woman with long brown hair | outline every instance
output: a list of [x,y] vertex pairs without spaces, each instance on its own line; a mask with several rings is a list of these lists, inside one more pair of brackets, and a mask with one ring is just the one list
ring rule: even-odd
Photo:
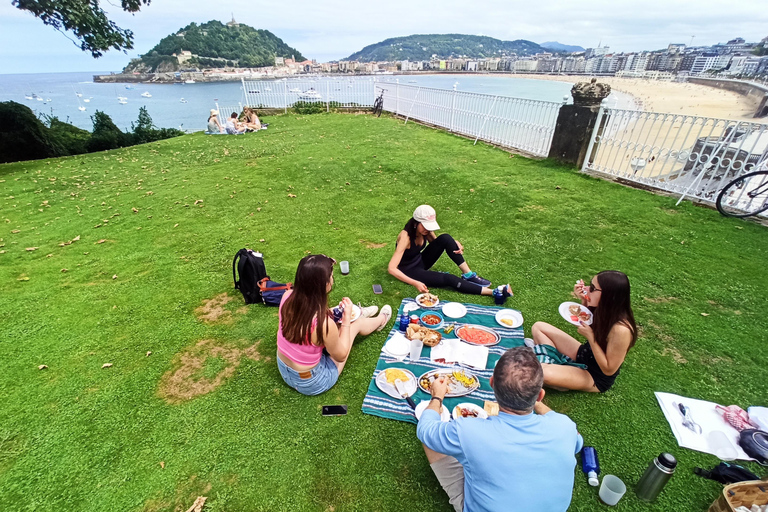
[[248,129],[253,131],[257,131],[262,129],[262,125],[259,118],[255,112],[249,107],[244,107],[243,113],[245,120],[242,124]]
[[554,347],[561,353],[582,364],[586,365],[586,369],[563,365],[543,364],[545,386],[556,388],[594,392],[605,392],[612,386],[629,351],[634,345],[637,339],[637,330],[630,302],[630,285],[628,277],[620,271],[603,271],[593,277],[588,287],[580,282],[575,285],[573,292],[593,314],[593,321],[590,327],[581,321],[577,332],[587,339],[587,343],[582,344],[574,338],[561,330],[545,322],[537,322],[531,327],[534,344],[546,344]]
[[333,274],[334,260],[324,255],[308,255],[301,260],[297,268],[293,289],[285,293],[279,308],[279,327],[277,335],[277,353],[278,367],[282,377],[289,386],[306,395],[315,395],[325,392],[335,384],[344,367],[356,336],[379,331],[387,324],[392,315],[392,308],[388,305],[383,306],[378,316],[371,318],[362,316],[351,323],[353,307],[351,300],[345,296],[342,302],[344,307],[339,325],[335,322],[331,311],[328,307],[328,295],[334,285]]

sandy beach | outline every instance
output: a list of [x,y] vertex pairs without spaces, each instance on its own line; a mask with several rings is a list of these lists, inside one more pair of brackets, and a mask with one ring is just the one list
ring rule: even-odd
[[[631,95],[635,99],[636,109],[655,112],[754,121],[751,105],[739,94],[732,92],[696,84],[637,79],[609,77],[598,77],[598,81],[609,84],[613,90]],[[584,76],[515,74],[511,77],[538,80],[551,80],[569,82],[589,81],[589,77]]]

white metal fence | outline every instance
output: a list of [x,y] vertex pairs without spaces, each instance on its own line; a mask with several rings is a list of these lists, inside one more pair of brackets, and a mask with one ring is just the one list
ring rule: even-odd
[[256,108],[278,108],[286,110],[298,103],[323,103],[327,109],[338,107],[344,108],[363,107],[372,107],[374,98],[373,87],[373,79],[335,77],[326,79],[285,79],[270,81],[242,81],[244,97],[247,105]]
[[388,83],[376,83],[376,95],[384,91],[384,109],[409,119],[414,119],[464,135],[502,146],[527,152],[537,156],[547,156],[550,148],[558,114],[562,103],[457,91]]
[[715,202],[720,189],[732,180],[756,168],[768,156],[768,125],[750,122],[693,116],[607,108],[600,109],[582,170],[596,171],[681,195],[679,202],[688,196],[708,202]]
[[223,124],[230,117],[232,113],[237,113],[239,116],[243,110],[243,104],[239,102],[237,104],[221,105],[217,101],[216,105],[216,109],[219,113],[219,121]]

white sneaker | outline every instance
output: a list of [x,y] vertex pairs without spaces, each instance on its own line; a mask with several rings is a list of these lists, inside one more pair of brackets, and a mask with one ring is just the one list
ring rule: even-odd
[[380,331],[389,323],[389,322],[392,316],[392,309],[390,305],[386,305],[381,308],[381,315],[385,317],[386,321],[380,326],[375,330]]
[[371,318],[377,315],[379,309],[378,306],[373,305],[375,306],[362,307],[361,310],[361,317],[366,318]]
[[524,342],[525,346],[532,348],[535,346],[535,343],[533,339],[529,338],[524,338]]

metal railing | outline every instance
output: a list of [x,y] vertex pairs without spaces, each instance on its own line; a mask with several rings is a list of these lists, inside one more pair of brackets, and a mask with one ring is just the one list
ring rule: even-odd
[[310,79],[287,79],[264,81],[242,81],[243,92],[247,106],[258,108],[276,108],[285,110],[299,103],[323,103],[327,109],[337,108],[372,107],[374,98],[373,91],[373,80],[369,78],[359,78],[336,77],[322,80]]
[[217,101],[216,105],[216,109],[219,113],[219,119],[222,124],[230,117],[232,113],[237,113],[239,117],[243,110],[243,104],[239,102],[235,105],[220,105]]
[[680,195],[679,203],[688,196],[707,202],[714,203],[721,188],[732,180],[756,168],[768,152],[768,125],[742,121],[694,116],[608,108],[601,106],[582,169],[606,174]]
[[523,151],[538,156],[546,157],[549,152],[561,103],[557,102],[524,99],[458,91],[389,83],[376,83],[376,96],[384,91],[384,110],[403,116],[408,120],[413,119],[444,128],[456,133],[482,140],[501,146]]

